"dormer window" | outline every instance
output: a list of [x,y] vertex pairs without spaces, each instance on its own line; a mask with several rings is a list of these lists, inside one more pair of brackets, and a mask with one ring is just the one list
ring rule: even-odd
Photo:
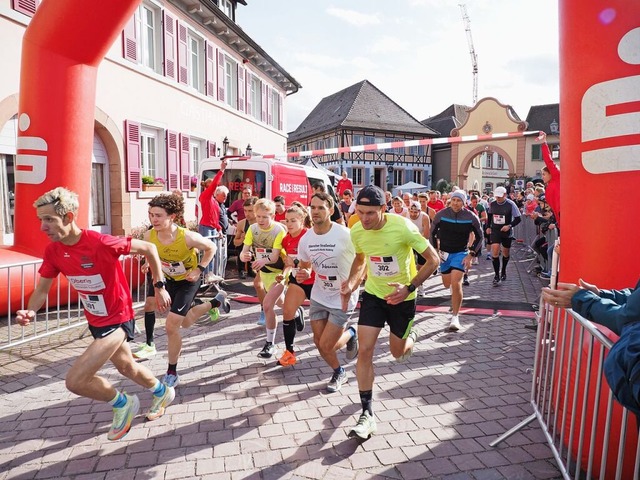
[[233,15],[233,5],[231,0],[219,0],[219,7],[222,11],[228,17],[233,20],[234,16]]

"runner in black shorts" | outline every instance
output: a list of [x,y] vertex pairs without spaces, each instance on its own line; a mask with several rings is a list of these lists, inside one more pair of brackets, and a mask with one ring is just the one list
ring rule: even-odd
[[[362,410],[356,426],[349,432],[349,436],[355,436],[365,439],[377,431],[372,411],[372,392],[374,381],[373,355],[378,336],[385,323],[389,324],[391,332],[389,337],[390,353],[400,362],[406,361],[412,353],[418,333],[412,327],[415,314],[416,290],[437,268],[439,259],[435,250],[409,219],[396,215],[386,213],[385,193],[377,186],[365,186],[358,194],[356,208],[360,221],[350,229],[356,255],[347,281],[343,283],[341,290],[343,299],[359,288],[359,281],[365,270],[367,275],[358,324],[358,334],[360,345],[356,370]],[[413,249],[427,260],[420,270],[416,268]]]
[[[507,198],[507,193],[505,187],[497,187],[494,192],[495,200],[490,203],[488,211],[488,226],[486,233],[490,240],[494,274],[493,285],[498,286],[500,282],[507,281],[506,269],[510,256],[510,249],[513,238],[514,240],[513,228],[520,223],[521,219],[520,212],[514,202]],[[502,267],[500,270],[500,250],[502,250]]]

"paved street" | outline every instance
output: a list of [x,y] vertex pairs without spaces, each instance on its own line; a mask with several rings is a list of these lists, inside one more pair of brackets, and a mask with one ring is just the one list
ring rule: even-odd
[[[90,341],[81,328],[0,353],[0,479],[66,478],[75,479],[173,479],[177,478],[230,479],[476,479],[549,479],[561,477],[538,423],[534,422],[493,449],[489,443],[533,412],[529,401],[535,332],[524,326],[532,324],[533,305],[538,303],[541,280],[525,271],[530,262],[516,258],[521,247],[515,247],[506,284],[493,288],[491,262],[482,257],[471,275],[458,334],[446,332],[449,297],[437,275],[428,280],[426,297],[420,299],[417,320],[420,337],[411,360],[398,365],[388,353],[388,330],[382,332],[375,355],[376,377],[374,407],[379,433],[364,443],[346,437],[361,412],[354,363],[345,363],[351,381],[336,394],[324,390],[332,373],[315,350],[308,325],[297,338],[299,364],[286,370],[255,356],[264,343],[264,328],[256,325],[259,307],[246,296],[251,293],[250,282],[240,283],[231,272],[228,289],[234,299],[231,313],[216,324],[202,320],[184,334],[183,356],[178,366],[181,379],[175,402],[161,419],[147,423],[139,414],[129,434],[121,441],[109,442],[106,437],[112,417],[110,406],[69,394],[64,385],[65,372]],[[149,407],[151,394],[120,376],[111,365],[101,371],[115,385],[139,396],[143,413]],[[146,363],[160,377],[166,369],[166,336],[160,320],[157,330],[158,355]],[[282,332],[279,324],[277,338],[282,349]],[[138,327],[145,327],[140,313]]]

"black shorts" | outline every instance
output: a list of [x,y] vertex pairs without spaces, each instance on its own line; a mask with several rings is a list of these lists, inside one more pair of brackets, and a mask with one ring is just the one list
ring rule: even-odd
[[502,247],[506,248],[510,248],[513,240],[515,240],[511,237],[505,237],[501,235],[501,232],[496,232],[492,231],[489,238],[490,238],[490,244],[497,244],[495,243],[502,245]]
[[290,274],[289,279],[289,285],[295,285],[301,288],[305,293],[307,299],[310,300],[313,284],[301,284],[296,281],[294,276]]
[[108,326],[104,326],[100,327],[89,325],[89,329],[94,339],[99,339],[104,338],[121,328],[125,331],[127,341],[131,341],[134,339],[135,327],[135,321],[132,319],[128,321],[120,324]]
[[362,295],[362,299],[359,316],[358,325],[369,326],[379,328],[383,328],[386,322],[388,324],[392,334],[401,339],[406,339],[411,331],[415,315],[416,307],[416,303],[415,299],[405,301],[397,305],[390,305],[385,300],[364,291]]
[[[190,308],[193,301],[198,292],[202,282],[201,277],[195,282],[191,282],[184,280],[175,281],[165,277],[166,285],[166,289],[170,296],[172,301],[170,311],[171,312],[184,317]],[[147,296],[155,296],[155,289],[151,281],[147,283]]]

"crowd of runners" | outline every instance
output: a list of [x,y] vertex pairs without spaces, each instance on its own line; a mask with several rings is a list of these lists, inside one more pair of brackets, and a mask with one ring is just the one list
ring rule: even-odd
[[[111,404],[115,416],[107,437],[114,441],[126,435],[141,405],[137,397],[117,390],[97,372],[109,359],[121,374],[148,389],[153,397],[145,418],[156,420],[174,400],[179,380],[178,367],[184,330],[206,315],[214,322],[231,308],[225,292],[214,287],[208,299],[196,298],[214,263],[228,255],[222,225],[237,223],[233,243],[237,248],[238,277],[243,281],[250,275],[262,309],[258,322],[265,327],[265,343],[257,354],[262,359],[275,358],[282,368],[296,365],[295,336],[309,323],[316,348],[328,367],[327,392],[337,392],[350,380],[337,352],[344,348],[346,360],[356,359],[356,379],[363,411],[348,435],[366,439],[377,431],[373,410],[374,371],[373,354],[381,330],[388,325],[390,354],[400,363],[408,360],[419,337],[414,325],[417,296],[422,293],[422,284],[432,275],[441,275],[443,286],[451,291],[450,332],[462,329],[459,313],[470,270],[486,248],[494,270],[493,287],[508,281],[508,266],[514,233],[523,215],[557,232],[556,210],[548,211],[543,185],[529,185],[520,193],[498,186],[490,196],[455,188],[446,195],[436,191],[418,194],[402,193],[395,197],[376,186],[364,186],[355,196],[344,173],[339,203],[319,184],[315,184],[309,204],[284,205],[284,199],[255,198],[247,185],[228,211],[224,205],[229,190],[218,184],[221,174],[205,185],[200,199],[203,216],[210,224],[200,224],[200,234],[180,225],[184,216],[184,203],[181,193],[159,194],[148,203],[150,227],[142,239],[112,236],[82,229],[75,222],[79,206],[77,194],[60,187],[46,193],[34,203],[43,231],[52,242],[45,251],[40,280],[25,309],[17,312],[18,323],[28,325],[46,300],[51,285],[60,272],[79,293],[94,341],[72,366],[66,377],[66,387],[76,394]],[[144,313],[146,339],[133,354],[128,343],[133,339],[135,318],[130,291],[118,257],[129,254],[144,255],[149,281]],[[154,333],[156,312],[166,313],[167,353],[168,366],[162,381],[137,360],[155,355]],[[281,354],[277,350],[278,314],[282,317],[282,333],[285,347]],[[308,299],[310,307],[307,316],[302,304]]]

